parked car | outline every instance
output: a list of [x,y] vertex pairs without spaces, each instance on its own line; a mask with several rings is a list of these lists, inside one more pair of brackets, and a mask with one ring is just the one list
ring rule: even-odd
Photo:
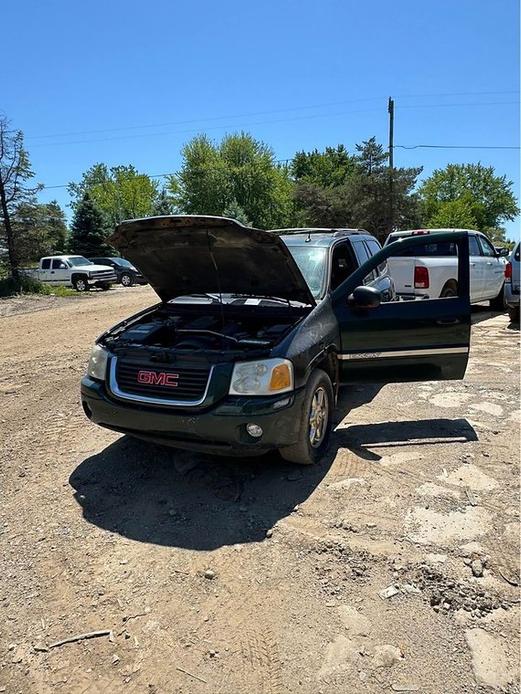
[[504,288],[505,292],[504,297],[509,316],[512,322],[519,322],[520,312],[520,243],[518,242],[511,254],[505,267],[505,284]]
[[[340,385],[353,382],[396,382],[463,378],[467,364],[470,332],[468,240],[466,232],[439,235],[439,242],[449,241],[458,247],[458,293],[453,300],[392,301],[391,283],[385,274],[388,260],[397,250],[416,249],[424,240],[413,236],[370,255],[370,236],[363,233],[316,233],[298,230],[284,235],[245,227],[232,220],[217,217],[173,216],[130,221],[120,224],[110,242],[141,269],[159,296],[161,302],[138,313],[103,333],[95,343],[80,389],[85,416],[101,426],[136,437],[176,447],[227,455],[258,455],[277,448],[284,459],[307,465],[319,460],[326,450],[337,393]],[[342,243],[347,264],[356,255],[356,265],[337,264],[343,275],[335,282],[335,249],[339,261]],[[355,246],[361,241],[368,246],[359,257]]]
[[124,258],[118,257],[98,257],[90,259],[93,263],[112,267],[116,274],[117,282],[126,287],[129,287],[135,284],[146,284],[147,282],[141,273],[134,265]]
[[395,283],[398,296],[406,300],[430,297],[452,297],[456,295],[458,282],[456,271],[457,265],[456,244],[451,241],[450,236],[442,242],[439,233],[464,231],[468,234],[470,251],[470,299],[472,303],[488,300],[494,310],[503,310],[504,261],[487,237],[483,233],[469,230],[434,229],[428,230],[417,230],[399,231],[391,233],[387,239],[386,244],[412,236],[425,236],[425,243],[389,260],[390,273]]
[[72,286],[78,291],[86,291],[93,287],[98,287],[104,290],[108,290],[112,283],[116,282],[116,275],[113,268],[100,264],[93,263],[82,256],[72,255],[60,255],[40,258],[39,267],[32,275],[42,282],[52,285]]

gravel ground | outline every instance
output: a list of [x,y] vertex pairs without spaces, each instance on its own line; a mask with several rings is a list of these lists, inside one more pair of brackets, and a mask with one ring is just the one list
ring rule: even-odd
[[[344,390],[328,459],[318,467],[304,469],[281,463],[274,455],[255,460],[228,460],[162,449],[99,429],[84,419],[77,390],[92,341],[106,327],[156,300],[147,286],[68,299],[0,301],[0,401],[1,549],[0,692],[247,694],[340,694],[381,691],[440,693],[519,691],[519,436],[518,329],[503,316],[475,308],[471,360],[465,381],[356,387]],[[58,641],[90,631],[111,631],[104,635],[51,647]]]

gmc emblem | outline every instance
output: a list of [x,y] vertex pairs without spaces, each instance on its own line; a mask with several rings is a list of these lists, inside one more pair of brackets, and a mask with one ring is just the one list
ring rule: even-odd
[[179,379],[179,374],[175,373],[160,372],[144,370],[139,370],[137,373],[137,382],[142,384],[151,385],[157,385],[171,387],[177,387],[178,385],[177,379]]

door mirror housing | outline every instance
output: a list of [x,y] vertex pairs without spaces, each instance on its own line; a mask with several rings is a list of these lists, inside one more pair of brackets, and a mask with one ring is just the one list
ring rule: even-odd
[[377,308],[380,306],[382,299],[381,292],[374,287],[366,286],[357,286],[348,299],[349,304],[356,308],[365,309],[372,309]]

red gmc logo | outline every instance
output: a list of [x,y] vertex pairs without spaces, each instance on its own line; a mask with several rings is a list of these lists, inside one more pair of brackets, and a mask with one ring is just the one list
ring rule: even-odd
[[137,373],[137,382],[142,384],[151,385],[157,385],[171,387],[177,387],[178,385],[177,379],[179,378],[179,374],[175,373],[160,372],[144,370],[139,370]]

